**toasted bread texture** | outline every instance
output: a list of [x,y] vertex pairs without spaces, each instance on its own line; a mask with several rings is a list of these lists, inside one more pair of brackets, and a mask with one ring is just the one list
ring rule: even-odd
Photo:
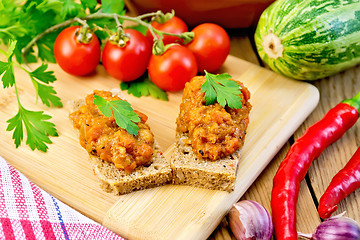
[[[153,153],[150,165],[148,166],[137,166],[134,171],[130,173],[120,170],[111,162],[105,161],[90,153],[89,154],[90,163],[96,176],[100,183],[100,187],[107,192],[111,192],[116,195],[124,194],[139,190],[160,186],[171,182],[172,176],[172,171],[170,167],[170,163],[162,154],[156,141],[154,142]],[[81,106],[85,104],[85,102],[82,98],[81,100],[76,100],[71,103],[72,107],[72,111],[76,111]]]
[[187,185],[209,189],[225,191],[230,192],[234,190],[237,169],[240,158],[240,150],[238,150],[231,155],[216,161],[209,161],[209,160],[200,158],[194,154],[192,147],[189,145],[182,143],[181,139],[187,138],[186,134],[177,134],[177,139],[178,139],[171,157],[171,166],[173,173],[173,184],[178,184]]
[[133,191],[146,189],[163,185],[171,182],[172,177],[172,173],[169,162],[162,154],[156,145],[153,155],[152,162],[149,166],[140,166],[136,168],[133,172],[129,174],[124,171],[117,169],[114,164],[106,161],[104,161],[94,155],[90,154],[90,161],[95,174],[98,179],[100,183],[100,187],[107,192],[111,192],[115,194],[124,194],[129,193]]

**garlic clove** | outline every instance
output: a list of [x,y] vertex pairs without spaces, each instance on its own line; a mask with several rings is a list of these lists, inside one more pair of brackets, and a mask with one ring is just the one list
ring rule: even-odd
[[239,240],[270,240],[272,236],[273,230],[273,226],[271,218],[268,212],[262,205],[257,202],[250,200],[244,200],[234,204],[230,210],[228,216],[229,221],[229,225],[235,237]]

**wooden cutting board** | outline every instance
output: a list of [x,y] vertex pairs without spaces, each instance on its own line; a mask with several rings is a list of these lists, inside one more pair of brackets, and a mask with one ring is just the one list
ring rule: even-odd
[[[245,84],[252,94],[250,101],[253,107],[250,117],[250,122],[237,175],[236,188],[232,193],[182,186],[169,185],[120,196],[114,196],[101,190],[87,160],[87,153],[81,148],[68,116],[70,106],[69,101],[87,95],[95,89],[106,89],[119,88],[119,82],[109,77],[101,66],[97,68],[97,73],[89,77],[76,77],[66,74],[56,65],[49,65],[59,79],[53,84],[64,104],[64,108],[48,108],[35,101],[35,92],[27,75],[21,70],[15,69],[16,80],[19,85],[21,100],[26,109],[41,110],[54,117],[50,120],[56,124],[60,136],[51,138],[52,142],[47,153],[30,150],[24,143],[16,150],[11,137],[12,133],[5,131],[7,125],[6,121],[17,113],[17,105],[14,91],[10,89],[0,91],[0,155],[32,181],[51,194],[70,206],[121,235],[130,239],[206,239],[212,232],[231,207],[244,193],[297,128],[314,109],[319,99],[318,90],[310,84],[285,78],[271,71],[233,57],[229,56],[221,71],[228,73]],[[149,124],[166,156],[170,155],[175,135],[175,120],[178,114],[181,92],[169,94],[169,102],[146,97],[138,98],[124,94],[134,108],[143,112],[149,116]]]

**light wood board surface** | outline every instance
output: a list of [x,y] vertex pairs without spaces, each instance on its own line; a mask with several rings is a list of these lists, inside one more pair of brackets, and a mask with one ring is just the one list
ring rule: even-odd
[[[210,235],[223,218],[233,203],[239,199],[295,131],[317,105],[319,97],[317,89],[308,83],[291,80],[278,75],[268,70],[231,56],[229,56],[221,71],[228,73],[245,84],[252,94],[250,101],[253,107],[250,117],[250,123],[238,171],[235,190],[231,193],[181,186],[170,185],[120,196],[114,196],[101,191],[87,161],[87,153],[81,148],[68,116],[69,110],[69,101],[89,94],[95,89],[110,89],[119,87],[119,82],[109,77],[100,65],[97,73],[90,77],[79,78],[66,74],[55,65],[51,65],[58,79],[54,85],[64,104],[64,108],[48,108],[35,103],[35,93],[26,74],[16,68],[15,74],[20,87],[22,104],[30,110],[43,110],[52,116],[52,120],[57,126],[59,137],[54,137],[47,153],[32,151],[23,144],[20,148],[15,149],[10,132],[6,132],[6,121],[17,113],[16,100],[11,89],[0,92],[0,155],[35,183],[62,201],[89,217],[101,223],[123,236],[132,239],[205,239]],[[175,133],[175,122],[178,112],[178,106],[181,100],[181,93],[168,94],[170,101],[166,102],[148,97],[137,98],[124,94],[134,108],[143,112],[149,116],[149,124],[163,151],[167,151],[174,141]]]

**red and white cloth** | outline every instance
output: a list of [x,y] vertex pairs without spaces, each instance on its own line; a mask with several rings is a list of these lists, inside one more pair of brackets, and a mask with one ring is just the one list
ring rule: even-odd
[[98,239],[125,240],[111,231],[61,202],[38,187],[13,167],[0,157],[0,239],[4,239],[51,240],[65,239],[64,240]]

